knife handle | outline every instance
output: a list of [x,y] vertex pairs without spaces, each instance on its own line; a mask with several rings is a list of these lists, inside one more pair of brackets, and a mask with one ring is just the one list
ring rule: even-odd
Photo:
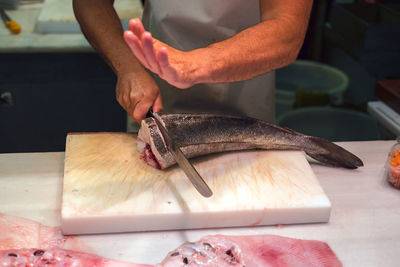
[[153,117],[154,117],[152,107],[148,110],[148,111],[146,115],[146,118]]
[[21,32],[21,27],[17,22],[13,21],[6,21],[5,24],[8,29],[14,34],[17,34]]

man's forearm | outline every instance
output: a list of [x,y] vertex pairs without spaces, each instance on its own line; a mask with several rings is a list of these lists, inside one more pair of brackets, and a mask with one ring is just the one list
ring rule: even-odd
[[285,7],[280,6],[277,10],[273,10],[262,14],[262,22],[239,33],[231,38],[191,52],[193,57],[197,58],[200,63],[197,72],[198,78],[198,82],[231,82],[249,79],[264,73],[284,66],[295,60],[303,42],[305,33],[307,27],[312,1],[295,1],[304,3],[285,13]]
[[143,70],[143,68],[133,55],[123,39],[123,30],[118,16],[113,7],[113,0],[73,0],[74,13],[81,27],[82,31],[89,42],[105,59],[116,74],[130,71]]

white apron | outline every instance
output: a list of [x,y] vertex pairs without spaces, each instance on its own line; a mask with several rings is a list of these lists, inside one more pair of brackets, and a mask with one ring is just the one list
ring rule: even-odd
[[[143,19],[144,27],[157,39],[177,49],[187,51],[202,47],[229,38],[244,29],[260,22],[259,0],[147,0],[144,10]],[[274,72],[270,72],[246,81],[229,83],[207,84],[199,84],[184,90],[175,88],[157,76],[155,79],[160,88],[165,112],[211,112],[223,114],[242,115],[266,120],[270,122],[274,122]]]

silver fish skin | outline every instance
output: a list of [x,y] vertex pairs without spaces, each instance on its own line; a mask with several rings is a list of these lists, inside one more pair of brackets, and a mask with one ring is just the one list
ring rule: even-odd
[[[363,166],[363,162],[358,157],[339,146],[325,139],[304,135],[287,128],[283,128],[258,119],[243,117],[226,116],[213,114],[203,114],[167,113],[160,112],[153,114],[161,120],[171,137],[179,146],[185,155],[189,158],[220,152],[256,149],[275,150],[303,150],[307,155],[328,166],[353,169]],[[141,127],[138,134],[138,149],[141,154],[141,158],[150,165],[159,169],[164,169],[177,163],[166,146],[164,139],[153,118],[147,118],[141,121]]]

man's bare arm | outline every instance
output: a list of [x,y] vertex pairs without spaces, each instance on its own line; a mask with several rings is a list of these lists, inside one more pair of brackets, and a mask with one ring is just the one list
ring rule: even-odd
[[105,58],[107,62],[116,74],[126,69],[137,68],[141,67],[139,63],[129,49],[129,48],[123,40],[123,29],[118,16],[113,6],[113,0],[73,0],[73,6],[75,15],[80,25],[82,31],[89,43]]
[[162,109],[162,102],[158,87],[152,78],[143,67],[129,48],[123,38],[123,29],[119,18],[113,6],[113,0],[73,0],[73,6],[75,15],[85,36],[92,46],[100,53],[117,75],[118,79],[116,90],[116,98],[121,105],[134,120],[139,121],[143,119],[149,108],[153,106],[154,111],[158,111]]
[[245,80],[284,66],[295,60],[303,42],[312,5],[312,0],[260,0],[261,22],[240,32],[234,36],[223,41],[212,44],[206,47],[197,49],[187,52],[177,50],[153,38],[149,32],[145,32],[139,20],[131,20],[130,25],[130,31],[125,32],[125,40],[142,64],[170,83],[180,88],[186,88],[198,83],[206,83],[231,82]]
[[229,82],[249,79],[256,76],[287,65],[296,59],[302,45],[308,24],[309,16],[313,2],[309,0],[260,0],[261,19],[261,23],[249,28],[226,40],[211,45],[198,51],[197,57],[208,58],[212,59],[211,62],[204,62],[200,68],[199,78],[201,82]]

